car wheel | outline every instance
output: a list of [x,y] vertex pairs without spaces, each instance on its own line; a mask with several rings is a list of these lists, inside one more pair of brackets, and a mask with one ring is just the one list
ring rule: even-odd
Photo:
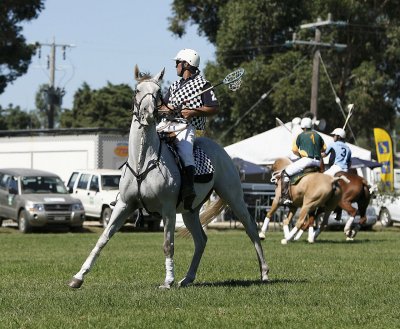
[[111,208],[107,207],[105,207],[102,212],[101,218],[104,229],[108,224],[110,220],[112,212]]
[[392,225],[393,224],[391,218],[389,211],[386,209],[382,209],[379,215],[379,219],[383,227],[388,227]]
[[24,210],[22,210],[19,215],[18,220],[18,227],[20,232],[23,233],[28,233],[32,231],[32,229],[28,221],[28,217],[26,211]]

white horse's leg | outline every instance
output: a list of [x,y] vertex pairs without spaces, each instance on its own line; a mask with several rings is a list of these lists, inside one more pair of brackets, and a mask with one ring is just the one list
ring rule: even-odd
[[182,214],[183,220],[186,227],[192,235],[194,243],[194,252],[190,266],[188,271],[185,277],[179,282],[178,287],[185,287],[189,285],[195,281],[196,275],[207,241],[207,237],[201,225],[199,218],[199,213],[198,208],[192,213],[188,213]]
[[132,213],[133,209],[125,204],[121,199],[119,199],[112,213],[112,215],[108,224],[99,238],[95,246],[82,266],[79,272],[75,274],[69,284],[70,288],[79,288],[82,284],[84,280],[84,276],[89,272],[104,246],[105,246],[111,237],[122,227],[125,222],[128,215]]
[[171,210],[171,211],[164,213],[163,217],[164,219],[164,240],[163,247],[165,258],[165,269],[166,271],[164,283],[159,286],[160,289],[169,289],[174,282],[175,281],[174,264],[173,258],[174,254],[174,239],[176,218],[176,214],[175,209]]
[[259,234],[260,239],[263,240],[265,239],[265,235],[268,229],[269,221],[270,223],[270,218],[266,216],[263,223],[261,230]]
[[243,200],[235,200],[235,202],[230,202],[229,205],[234,213],[244,226],[247,234],[253,243],[256,250],[257,255],[260,268],[261,276],[261,280],[265,282],[269,281],[268,275],[269,269],[264,257],[264,254],[259,236],[257,230],[257,226],[255,221],[251,217],[245,204]]

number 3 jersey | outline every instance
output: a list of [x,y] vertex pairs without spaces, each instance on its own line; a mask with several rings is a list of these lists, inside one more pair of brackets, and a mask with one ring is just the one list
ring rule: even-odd
[[348,169],[351,163],[351,150],[345,142],[339,140],[335,142],[334,142],[329,145],[328,146],[325,152],[326,154],[333,153],[334,155],[334,159],[333,164],[337,165],[341,168],[344,169]]

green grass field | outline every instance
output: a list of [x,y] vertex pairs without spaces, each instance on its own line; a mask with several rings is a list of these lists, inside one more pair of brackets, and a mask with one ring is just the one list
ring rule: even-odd
[[[83,233],[42,233],[23,235],[13,228],[0,228],[0,328],[262,328],[400,328],[400,268],[399,264],[400,238],[399,226],[386,230],[360,232],[357,241],[346,243],[342,232],[324,232],[320,237],[320,242],[310,246],[304,240],[284,246],[279,243],[283,233],[271,232],[263,243],[265,254],[271,270],[269,284],[261,284],[255,252],[244,231],[240,229],[219,231],[208,230],[209,241],[195,284],[188,288],[165,291],[157,288],[164,278],[163,233],[142,233],[122,232],[113,237],[100,256],[92,272],[88,274],[82,288],[74,291],[66,285],[71,276],[77,272],[100,234],[99,227]],[[189,263],[193,248],[191,239],[177,238],[175,252],[176,280],[183,278]]]

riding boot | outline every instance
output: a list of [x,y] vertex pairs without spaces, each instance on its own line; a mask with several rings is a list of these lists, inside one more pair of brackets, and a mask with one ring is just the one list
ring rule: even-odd
[[182,188],[181,186],[182,197],[184,205],[184,209],[188,210],[192,210],[192,204],[196,196],[196,194],[194,188],[194,179],[195,167],[193,166],[187,166],[183,169],[182,182]]
[[290,189],[290,179],[285,170],[283,170],[281,174],[281,196],[279,202],[280,205],[291,205],[292,203],[292,201],[290,199],[289,191]]

